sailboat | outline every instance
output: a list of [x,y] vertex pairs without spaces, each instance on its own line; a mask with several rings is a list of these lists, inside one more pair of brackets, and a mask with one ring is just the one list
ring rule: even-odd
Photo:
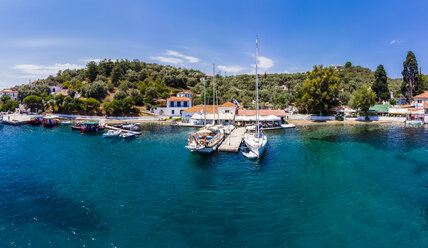
[[259,122],[259,118],[258,87],[258,74],[257,69],[258,69],[257,65],[258,61],[257,62],[258,50],[258,38],[256,38],[256,65],[255,63],[256,74],[256,126],[247,127],[247,131],[244,135],[244,142],[250,152],[243,153],[246,157],[251,158],[259,158],[262,154],[264,150],[267,143],[267,137],[261,129]]
[[[188,137],[188,145],[185,147],[192,152],[205,153],[210,153],[217,150],[218,146],[223,142],[225,135],[223,128],[219,126],[215,126],[216,117],[213,120],[213,125],[206,125],[206,99],[205,94],[206,96],[205,85],[205,78],[204,80],[204,127],[197,132],[192,134]],[[213,78],[213,112],[215,117],[215,76]],[[215,69],[215,65],[213,65],[213,75],[215,75]]]

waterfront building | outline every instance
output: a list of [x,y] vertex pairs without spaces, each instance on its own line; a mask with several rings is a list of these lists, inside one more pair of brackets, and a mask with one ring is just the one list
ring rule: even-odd
[[54,94],[54,95],[59,92],[63,91],[63,86],[61,85],[56,85],[54,86],[49,86],[50,91],[49,92],[50,94]]
[[[179,117],[183,111],[191,107],[192,107],[192,105],[191,98],[185,97],[181,97],[177,96],[175,97],[171,97],[165,100],[161,99],[157,101],[161,101],[161,105],[150,111],[154,113],[154,114],[175,117]],[[164,101],[166,101],[166,104],[164,104]]]
[[0,96],[6,95],[10,97],[12,100],[17,101],[18,95],[18,91],[16,91],[8,89],[3,89],[5,90],[0,91]]
[[213,124],[214,121],[217,124],[228,125],[232,125],[234,124],[237,107],[238,106],[230,102],[227,102],[219,106],[207,105],[206,108],[206,115],[204,115],[204,105],[197,105],[182,112],[182,118],[183,123],[187,123],[193,125],[203,125],[206,117],[207,124]]
[[425,91],[425,92],[414,97],[413,106],[414,104],[415,108],[424,108],[424,103],[428,102],[428,91]]
[[286,91],[288,90],[288,89],[287,85],[284,84],[279,87],[283,90]]
[[[280,109],[276,110],[264,109],[260,109],[259,112],[259,119],[263,126],[264,122],[268,124],[273,121],[283,122],[287,121],[286,120],[287,115],[285,111]],[[239,109],[236,116],[235,120],[239,126],[254,125],[256,121],[256,110],[240,109]]]

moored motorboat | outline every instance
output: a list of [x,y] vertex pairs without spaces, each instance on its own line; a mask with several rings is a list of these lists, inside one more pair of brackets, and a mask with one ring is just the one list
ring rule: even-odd
[[79,132],[84,123],[80,122],[79,122],[75,125],[71,126],[71,129],[74,130],[79,130]]
[[116,137],[120,135],[122,131],[120,130],[110,130],[105,133],[103,135],[104,138],[109,138]]
[[132,138],[136,136],[136,133],[130,132],[125,132],[127,133],[123,133],[119,135],[119,138],[123,139],[127,139]]
[[85,122],[80,129],[81,132],[96,132],[101,131],[105,129],[105,127],[101,126],[100,126],[98,122]]
[[141,126],[140,128],[139,123],[131,123],[133,124],[129,124],[123,125],[120,127],[126,130],[137,131],[141,130]]
[[45,127],[51,127],[58,126],[60,123],[57,116],[49,116],[47,117],[43,117],[42,123],[44,126]]
[[43,122],[43,117],[41,116],[32,116],[29,121],[28,124],[31,125],[41,125]]

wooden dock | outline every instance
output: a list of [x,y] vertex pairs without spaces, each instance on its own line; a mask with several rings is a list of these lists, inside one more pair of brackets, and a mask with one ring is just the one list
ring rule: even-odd
[[123,132],[131,133],[135,133],[136,135],[140,135],[143,133],[136,131],[134,131],[123,129],[116,127],[111,126],[106,124],[105,127],[105,128],[115,130],[119,130]]
[[239,150],[245,131],[246,131],[245,127],[239,127],[235,129],[234,129],[230,135],[226,138],[220,146],[219,145],[218,151],[223,152],[235,152],[235,153],[239,152]]

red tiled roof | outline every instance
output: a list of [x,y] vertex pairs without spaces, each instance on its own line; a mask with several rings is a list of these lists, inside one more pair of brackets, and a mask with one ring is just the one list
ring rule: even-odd
[[166,100],[171,101],[189,101],[192,100],[186,97],[171,97]]
[[16,91],[8,89],[5,89],[0,92],[5,92],[18,93],[18,91]]
[[223,104],[218,107],[235,107],[235,108],[238,106],[230,102],[227,102]]
[[[192,113],[199,113],[197,112],[203,113],[204,111],[204,105],[196,105],[181,112]],[[206,108],[206,112],[209,113],[214,113],[214,110],[213,105],[207,105]],[[215,113],[219,112],[218,111],[218,106],[215,106]]]
[[423,110],[423,108],[408,108],[407,111],[418,111]]
[[414,97],[415,98],[428,98],[428,91],[425,91],[425,92]]
[[164,99],[158,99],[155,101],[160,102],[166,102],[166,100]]
[[[259,110],[259,116],[265,116],[274,115],[279,117],[286,116],[286,112],[283,110],[276,110],[263,109]],[[256,110],[239,109],[237,115],[240,116],[255,116],[256,114]]]

